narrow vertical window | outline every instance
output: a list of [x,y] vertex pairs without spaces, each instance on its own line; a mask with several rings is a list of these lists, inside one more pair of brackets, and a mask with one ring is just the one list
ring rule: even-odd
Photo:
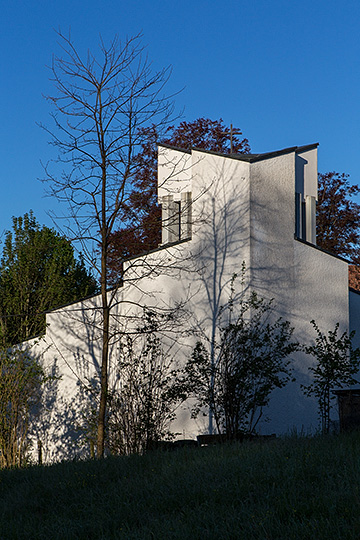
[[311,196],[306,196],[305,200],[306,210],[306,241],[316,245],[316,201],[315,197]]
[[162,244],[166,244],[175,242],[180,239],[180,202],[174,201],[172,195],[162,197],[161,203],[162,209]]
[[313,244],[316,244],[316,201],[314,196],[306,196],[304,200],[302,193],[295,193],[295,234],[297,238],[301,239]]
[[172,238],[171,242],[175,242],[180,240],[181,238],[181,205],[180,201],[174,201],[173,212],[173,222],[171,228],[171,234]]
[[163,196],[161,200],[162,212],[162,244],[167,244],[191,238],[191,221],[192,217],[191,198],[191,192],[181,193],[181,201],[174,201],[173,195]]
[[297,238],[303,238],[303,229],[302,225],[303,219],[303,212],[302,197],[301,193],[296,192],[295,195],[295,234]]
[[191,238],[192,232],[192,207],[191,192],[186,192],[181,194],[181,228],[180,235],[181,239],[187,239]]

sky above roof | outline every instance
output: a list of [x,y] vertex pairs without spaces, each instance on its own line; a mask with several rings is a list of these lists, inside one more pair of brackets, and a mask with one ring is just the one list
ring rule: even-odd
[[81,51],[97,50],[100,34],[108,44],[116,33],[122,38],[142,32],[148,55],[156,70],[171,64],[173,70],[168,90],[174,92],[184,89],[175,97],[178,110],[184,108],[184,120],[190,121],[200,117],[220,119],[241,129],[250,142],[252,153],[272,152],[284,148],[319,142],[319,171],[349,172],[352,183],[360,183],[360,163],[358,158],[360,115],[359,85],[360,73],[359,48],[360,2],[350,0],[343,3],[331,0],[292,2],[281,0],[232,0],[228,1],[198,0],[175,2],[135,0],[85,0],[53,2],[48,0],[13,0],[3,3],[0,17],[1,103],[0,153],[1,159],[0,240],[4,230],[11,228],[11,217],[22,215],[32,209],[40,223],[52,225],[46,210],[58,210],[58,203],[50,198],[44,198],[44,186],[38,179],[44,176],[42,164],[56,156],[56,151],[48,143],[49,138],[37,123],[50,124],[50,106],[43,96],[52,93],[49,67],[53,55],[60,52],[56,30],[71,31],[74,42]]

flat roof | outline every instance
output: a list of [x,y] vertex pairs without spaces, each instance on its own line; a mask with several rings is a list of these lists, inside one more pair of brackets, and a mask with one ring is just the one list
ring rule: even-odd
[[247,162],[251,163],[259,161],[264,160],[294,152],[296,153],[300,153],[314,149],[318,147],[320,143],[314,143],[307,145],[290,147],[276,151],[264,153],[250,154],[228,154],[194,147],[187,149],[182,148],[163,143],[159,143],[158,146],[171,149],[185,153],[191,154],[192,150],[215,155],[222,156]]

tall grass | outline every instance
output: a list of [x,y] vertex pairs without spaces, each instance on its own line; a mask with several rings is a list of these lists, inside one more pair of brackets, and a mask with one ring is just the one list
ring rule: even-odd
[[170,453],[154,453],[139,457],[109,458],[99,462],[64,463],[48,467],[35,467],[23,470],[3,470],[0,474],[0,540],[13,539],[87,539],[179,539],[183,540],[230,539],[288,540],[295,539],[327,540],[360,539],[360,433],[336,437],[291,438],[262,443],[245,443],[205,448],[185,449]]

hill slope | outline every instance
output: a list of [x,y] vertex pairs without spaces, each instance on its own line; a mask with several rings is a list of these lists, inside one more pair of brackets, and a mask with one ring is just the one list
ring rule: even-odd
[[49,467],[34,467],[23,470],[4,470],[0,472],[0,539],[87,539],[179,539],[183,540],[226,539],[287,539],[353,539],[360,537],[360,433],[344,436],[308,439],[304,438],[292,438],[264,443],[249,443],[180,450],[170,453],[155,453],[144,456],[109,458],[99,462],[63,463]]

